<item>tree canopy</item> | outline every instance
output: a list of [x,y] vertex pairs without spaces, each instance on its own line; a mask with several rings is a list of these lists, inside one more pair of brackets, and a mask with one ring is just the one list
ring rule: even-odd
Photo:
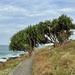
[[39,22],[39,23],[35,25],[31,25],[24,29],[18,32],[11,37],[11,41],[9,47],[11,50],[27,51],[31,56],[32,51],[34,51],[34,47],[37,47],[39,43],[40,44],[44,44],[49,42],[54,44],[54,46],[58,46],[60,43],[60,45],[64,43],[64,44],[68,41],[70,36],[72,33],[72,29],[75,29],[75,25],[73,23],[71,18],[66,15],[62,14],[62,15],[57,18],[58,19],[53,19],[52,21],[48,20],[47,20],[43,22]]

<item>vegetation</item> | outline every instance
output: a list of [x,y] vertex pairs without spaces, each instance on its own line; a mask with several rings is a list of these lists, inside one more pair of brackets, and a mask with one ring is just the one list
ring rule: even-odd
[[[55,48],[53,47],[52,46],[50,50],[49,47],[51,46],[45,47],[35,51],[36,55],[33,66],[33,75],[75,75],[75,41],[71,41],[70,43],[63,45],[60,46]],[[28,58],[29,58],[29,56],[25,54],[25,55],[22,56],[18,58],[14,59],[12,59],[4,63],[0,63],[0,75],[8,75],[8,73],[12,71],[13,68],[17,66],[20,62]]]
[[[0,64],[0,75],[7,75],[20,63],[24,60],[29,58],[29,56],[30,55],[27,54],[23,55],[20,57],[13,59],[13,58],[8,60],[7,62],[1,63]],[[42,48],[40,49],[35,51],[36,55],[39,53],[40,53],[47,49],[49,47],[44,47],[46,48]]]
[[72,22],[72,19],[66,15],[62,14],[64,15],[59,16],[59,18],[55,19],[51,20],[53,21],[46,20],[45,22],[41,22],[35,25],[31,26],[28,27],[23,30],[20,31],[13,35],[11,39],[11,44],[10,42],[9,48],[12,50],[19,50],[26,51],[31,55],[34,50],[35,49],[33,48],[38,46],[38,44],[42,44],[43,43],[44,44],[49,42],[54,44],[54,46],[56,46],[64,44],[68,42],[69,40],[69,38],[72,33],[72,29],[74,29],[75,27],[75,26]]
[[71,41],[70,43],[64,45],[58,46],[60,47],[53,48],[49,50],[47,50],[47,49],[42,52],[38,53],[36,56],[33,67],[33,75],[75,75],[75,41]]
[[14,59],[10,59],[6,62],[2,63],[0,63],[0,75],[8,75],[19,63],[28,58],[30,57],[26,54],[24,55],[23,55],[20,57]]

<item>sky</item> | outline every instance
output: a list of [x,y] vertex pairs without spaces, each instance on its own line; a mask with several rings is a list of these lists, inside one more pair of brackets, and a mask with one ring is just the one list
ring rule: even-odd
[[21,30],[27,27],[27,26],[35,24],[41,21],[50,20],[56,18],[58,18],[61,14],[65,14],[71,17],[72,18],[74,23],[75,23],[75,0],[0,0],[0,45],[9,45],[10,41],[10,39],[12,36],[13,35],[20,30]]

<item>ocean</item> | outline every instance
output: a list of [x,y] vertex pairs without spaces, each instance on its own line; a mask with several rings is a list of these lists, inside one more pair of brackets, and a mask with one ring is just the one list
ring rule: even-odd
[[12,58],[18,57],[22,54],[26,54],[25,53],[24,51],[13,51],[9,50],[9,46],[7,45],[0,45],[0,62],[6,62],[9,58],[13,57]]

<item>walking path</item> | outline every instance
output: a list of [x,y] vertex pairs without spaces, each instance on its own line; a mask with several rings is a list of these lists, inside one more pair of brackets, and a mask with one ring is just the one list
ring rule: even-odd
[[16,67],[9,75],[32,75],[32,67],[35,55],[33,52],[32,57],[29,58],[25,60]]

